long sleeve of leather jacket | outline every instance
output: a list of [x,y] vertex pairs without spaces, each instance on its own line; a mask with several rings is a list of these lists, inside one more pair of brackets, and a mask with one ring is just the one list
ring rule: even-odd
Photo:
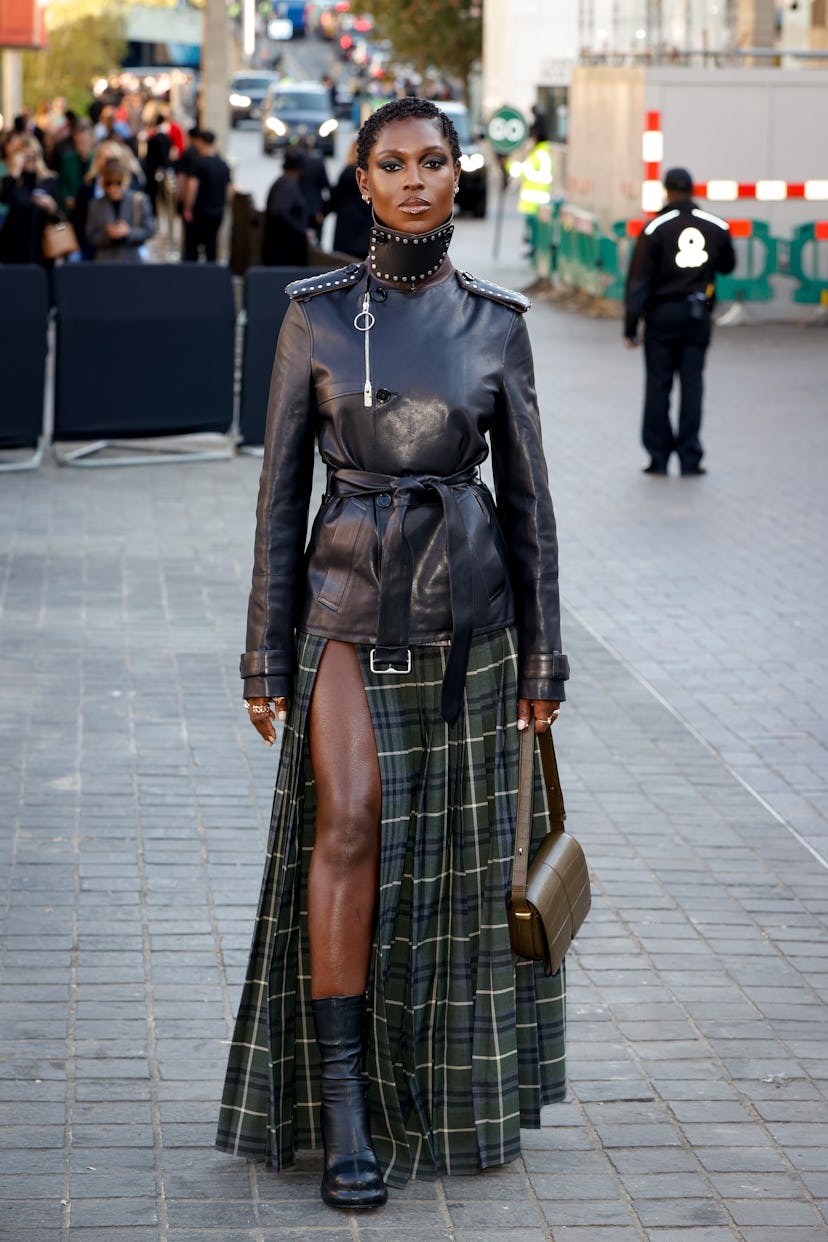
[[524,318],[517,314],[506,342],[503,361],[503,382],[491,431],[492,463],[497,495],[497,512],[509,557],[519,639],[519,692],[521,697],[557,701],[565,700],[564,682],[569,676],[568,660],[562,653],[558,575],[558,548],[555,517],[549,491],[535,386],[531,348]]
[[252,585],[249,599],[246,650],[240,661],[245,697],[291,697],[295,665],[294,642],[295,614],[301,602],[304,568],[304,546],[313,471],[315,406],[311,375],[311,343],[306,321],[298,306],[291,303],[282,324],[270,388],[264,458],[260,481]]

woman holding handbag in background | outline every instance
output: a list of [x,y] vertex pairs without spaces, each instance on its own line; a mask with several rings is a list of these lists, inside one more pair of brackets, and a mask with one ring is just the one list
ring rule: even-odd
[[8,209],[0,229],[0,263],[9,264],[37,263],[51,269],[52,261],[44,254],[43,235],[47,225],[60,219],[58,178],[44,164],[41,146],[33,136],[26,134],[9,138],[7,146],[7,174],[0,183],[0,203]]
[[[220,1149],[288,1166],[298,1147],[324,1145],[323,1200],[334,1207],[376,1207],[411,1177],[477,1172],[520,1155],[520,1126],[538,1127],[541,1107],[564,1096],[564,971],[547,978],[541,963],[513,957],[507,915],[515,837],[519,736],[529,727],[546,732],[557,717],[569,668],[561,649],[556,530],[548,489],[523,297],[454,269],[448,256],[461,149],[453,124],[433,103],[409,97],[383,105],[361,126],[357,181],[375,216],[368,261],[293,284],[273,367],[245,651],[241,663],[249,718],[267,744],[276,742],[276,719],[284,723],[267,861],[250,961],[230,1055],[217,1140]],[[327,469],[326,491],[305,549],[315,444]],[[537,771],[530,840],[535,848],[548,829],[542,782]],[[496,499],[477,473],[491,451]]]

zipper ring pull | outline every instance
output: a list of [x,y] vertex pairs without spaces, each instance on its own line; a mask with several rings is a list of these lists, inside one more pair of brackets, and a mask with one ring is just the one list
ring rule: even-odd
[[353,322],[356,329],[363,332],[368,332],[375,326],[375,318],[370,309],[370,296],[367,291],[364,297],[362,310],[356,315]]

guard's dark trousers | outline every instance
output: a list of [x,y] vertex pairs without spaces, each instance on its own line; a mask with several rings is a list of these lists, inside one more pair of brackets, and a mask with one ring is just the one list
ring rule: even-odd
[[[690,302],[683,300],[659,303],[647,311],[644,344],[646,384],[642,434],[643,443],[655,467],[666,469],[673,450],[678,454],[682,473],[691,472],[701,463],[703,452],[699,436],[702,415],[703,373],[706,352],[711,336],[710,312],[701,304],[693,308],[701,317],[692,317]],[[680,379],[680,398],[677,434],[673,430],[670,419],[670,396],[675,373]]]

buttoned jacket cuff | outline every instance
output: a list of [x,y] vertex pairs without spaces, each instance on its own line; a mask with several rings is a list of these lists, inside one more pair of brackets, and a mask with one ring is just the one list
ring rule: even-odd
[[287,675],[281,674],[257,677],[251,677],[243,679],[244,690],[243,695],[245,699],[260,698],[284,698],[291,699],[293,690],[293,678]]
[[532,700],[553,701],[566,701],[564,682],[569,678],[569,662],[565,654],[557,652],[550,654],[535,654],[526,656],[521,662],[518,679],[519,689],[519,697]]
[[243,653],[240,660],[240,671],[244,686],[244,694],[245,698],[264,697],[291,697],[293,688],[294,666],[294,651],[259,649]]

